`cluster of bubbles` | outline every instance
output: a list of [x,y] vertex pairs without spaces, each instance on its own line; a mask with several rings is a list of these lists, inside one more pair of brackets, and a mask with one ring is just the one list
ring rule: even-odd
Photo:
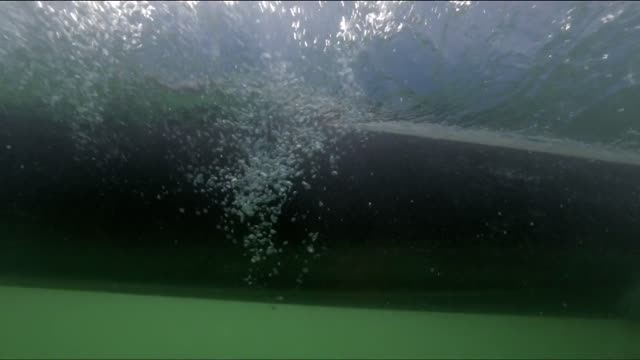
[[3,76],[18,94],[36,97],[45,103],[54,113],[75,124],[101,122],[105,109],[105,101],[109,89],[107,79],[115,75],[116,70],[126,68],[124,55],[142,47],[143,27],[151,21],[151,5],[146,3],[92,2],[37,2],[4,4],[0,28],[4,44],[0,51],[0,60],[4,66]]
[[[3,84],[12,84],[13,104],[30,106],[34,103],[47,110],[53,120],[66,122],[72,129],[78,148],[94,158],[126,160],[127,155],[118,149],[118,140],[99,131],[109,121],[149,123],[160,122],[159,116],[173,116],[178,111],[186,110],[186,117],[203,116],[196,131],[165,127],[164,135],[182,145],[166,156],[177,162],[186,180],[203,195],[211,194],[225,212],[220,226],[231,240],[243,246],[251,264],[262,263],[282,252],[288,241],[277,239],[275,226],[297,180],[306,190],[310,185],[301,166],[349,130],[345,123],[360,121],[366,117],[356,99],[362,92],[355,82],[349,59],[353,55],[341,42],[353,40],[343,25],[335,33],[319,34],[311,40],[305,27],[300,25],[314,8],[302,3],[261,2],[252,4],[179,2],[144,2],[82,2],[54,3],[42,2],[5,4],[0,29],[4,41],[0,51]],[[155,86],[177,96],[185,95],[191,101],[180,110],[167,105],[164,113],[152,108],[162,105],[144,92]],[[334,65],[318,62],[312,71],[301,71],[296,59],[311,41],[313,46],[302,58],[335,52],[327,56],[335,57]],[[310,231],[301,242],[307,252],[313,255],[318,233]],[[113,119],[114,105],[118,101],[133,114],[125,118]],[[101,143],[114,144],[107,154],[98,154]],[[336,5],[319,2],[315,8],[337,10]],[[292,32],[282,30],[283,25],[289,28],[288,15],[292,16]],[[261,274],[249,274],[247,281],[252,284]],[[305,76],[314,77],[320,80],[310,86]],[[188,106],[215,108],[198,111]],[[274,265],[268,276],[278,275]],[[332,28],[321,24],[323,32]],[[284,41],[286,46],[273,46]]]
[[[271,268],[263,276],[271,277],[279,274],[280,261],[271,261],[284,251],[288,241],[278,238],[275,228],[281,217],[283,206],[291,195],[296,195],[295,184],[303,191],[310,190],[312,179],[318,175],[313,167],[310,173],[303,170],[303,165],[312,162],[315,155],[325,153],[344,133],[353,131],[344,123],[362,121],[367,115],[351,103],[317,91],[310,91],[287,67],[284,62],[270,68],[268,81],[255,88],[258,92],[248,86],[226,87],[233,90],[233,97],[237,99],[254,99],[237,108],[231,107],[231,115],[234,120],[226,123],[230,139],[222,139],[222,144],[229,140],[242,154],[236,162],[197,167],[185,167],[187,177],[195,188],[201,188],[205,193],[224,194],[220,201],[224,209],[223,221],[218,225],[227,235],[229,240],[242,246],[252,264],[269,263]],[[307,253],[314,254],[314,244],[318,238],[318,233],[310,231],[301,243]],[[246,281],[251,284],[264,278],[250,269]],[[222,146],[218,151],[218,157],[226,157]],[[335,173],[335,162],[329,163]]]

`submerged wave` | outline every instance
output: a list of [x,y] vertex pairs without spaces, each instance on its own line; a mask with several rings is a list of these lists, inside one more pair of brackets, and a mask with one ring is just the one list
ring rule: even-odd
[[[278,256],[286,247],[274,230],[284,203],[296,187],[306,189],[316,173],[303,167],[322,154],[335,165],[334,143],[353,130],[352,123],[403,119],[412,122],[431,122],[607,144],[632,150],[640,149],[637,71],[640,63],[640,6],[634,3],[569,2],[483,3],[460,1],[440,3],[404,2],[195,2],[38,2],[1,4],[0,18],[0,105],[5,118],[42,116],[65,125],[78,150],[79,157],[93,158],[105,169],[115,162],[124,162],[145,134],[157,134],[175,144],[165,156],[176,163],[186,181],[225,210],[219,225],[232,241],[242,245],[251,264],[269,263],[269,270],[249,271],[246,281],[250,283],[278,274]],[[319,232],[310,230],[302,241],[310,256],[315,256]]]

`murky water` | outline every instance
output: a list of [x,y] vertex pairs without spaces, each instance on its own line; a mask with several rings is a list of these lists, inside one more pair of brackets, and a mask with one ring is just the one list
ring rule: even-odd
[[[267,357],[637,357],[640,266],[640,152],[639,124],[640,6],[632,2],[112,2],[33,2],[0,3],[0,200],[4,205],[0,211],[0,306],[13,317],[1,329],[0,357],[41,357],[26,347],[32,341],[58,357],[142,356]],[[195,345],[186,348],[154,332],[159,328],[184,328]],[[131,324],[133,344],[119,337],[104,350],[105,338],[122,326],[113,319]],[[266,338],[251,351],[241,349],[256,339],[260,323],[278,346],[268,350]],[[78,328],[97,329],[106,321],[102,334],[78,340]],[[220,328],[195,319],[224,312]],[[473,324],[466,339],[457,323]],[[399,327],[394,337],[373,330]],[[100,303],[110,309],[111,320],[98,310]],[[300,337],[294,346],[282,341],[286,336]],[[176,313],[169,319],[159,319],[164,312]],[[552,333],[570,336],[560,341]],[[433,342],[420,342],[427,333]]]

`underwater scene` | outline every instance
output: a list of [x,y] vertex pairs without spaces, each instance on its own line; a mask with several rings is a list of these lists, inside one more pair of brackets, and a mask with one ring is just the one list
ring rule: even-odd
[[469,358],[640,359],[640,2],[608,2],[218,1],[10,1],[0,3],[0,359],[202,359]]

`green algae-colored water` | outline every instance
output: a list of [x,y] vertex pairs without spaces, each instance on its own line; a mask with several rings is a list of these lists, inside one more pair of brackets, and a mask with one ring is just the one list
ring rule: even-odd
[[640,357],[640,326],[627,321],[533,316],[512,316],[364,309],[219,300],[107,293],[103,292],[1,286],[0,291],[0,340],[0,358],[325,358],[627,358],[631,359]]

